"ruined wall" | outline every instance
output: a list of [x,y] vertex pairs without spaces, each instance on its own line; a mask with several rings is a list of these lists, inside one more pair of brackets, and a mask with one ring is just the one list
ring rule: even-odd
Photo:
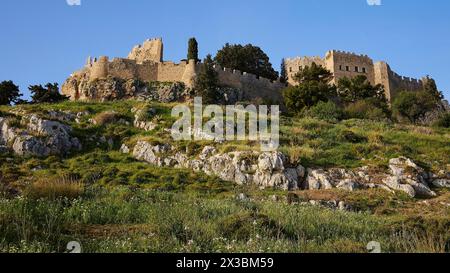
[[[101,57],[97,60],[89,58],[85,68],[71,75],[68,81],[73,90],[64,90],[74,98],[78,97],[79,90],[75,90],[77,85],[74,81],[104,79],[108,77],[113,77],[127,80],[132,79],[138,79],[143,81],[182,82],[188,87],[192,87],[202,64],[192,60],[178,63],[168,62],[163,62],[163,43],[161,38],[148,40],[133,49],[127,58],[116,58],[110,61],[108,57]],[[365,75],[372,84],[384,84],[387,98],[391,101],[397,92],[403,90],[415,91],[423,88],[423,81],[403,77],[392,71],[387,63],[381,62],[374,64],[373,60],[366,55],[360,55],[348,52],[333,50],[327,52],[324,58],[318,57],[301,57],[289,59],[285,59],[284,64],[288,78],[288,83],[292,85],[296,84],[293,77],[302,67],[311,66],[313,62],[326,68],[332,72],[334,76],[332,82],[336,83],[342,77],[354,77],[358,75]],[[242,90],[243,100],[251,100],[255,98],[261,98],[276,102],[282,102],[281,90],[286,86],[278,81],[273,81],[240,71],[216,66],[215,68],[218,73],[220,85]]]
[[153,39],[149,39],[145,41],[142,45],[138,45],[134,47],[126,59],[135,60],[139,65],[147,61],[159,62],[163,62],[163,43],[161,38],[157,38]]

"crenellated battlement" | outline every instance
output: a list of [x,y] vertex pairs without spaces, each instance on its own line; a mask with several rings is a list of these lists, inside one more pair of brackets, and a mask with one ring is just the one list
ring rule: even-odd
[[[145,41],[141,44],[134,47],[126,58],[114,58],[110,60],[108,56],[101,56],[97,58],[88,57],[85,67],[72,76],[80,76],[92,80],[114,77],[124,79],[139,79],[145,81],[184,82],[187,87],[192,87],[196,77],[203,64],[193,60],[183,60],[177,63],[163,60],[163,43],[162,38],[152,38]],[[362,74],[373,84],[382,84],[385,88],[387,97],[390,101],[398,90],[417,90],[423,88],[424,79],[418,79],[402,76],[391,70],[387,62],[374,62],[368,55],[339,50],[328,50],[324,57],[316,56],[303,56],[284,59],[283,63],[286,73],[288,84],[295,85],[295,76],[304,66],[310,66],[315,63],[324,67],[333,73],[332,83],[337,83],[340,78],[352,78]],[[247,99],[258,98],[270,98],[281,99],[281,90],[286,86],[279,78],[275,81],[246,72],[214,65],[218,75],[220,85],[236,88],[245,91]]]
[[276,80],[272,80],[262,77],[256,75],[251,73],[243,72],[239,70],[228,68],[221,67],[220,65],[214,65],[215,70],[219,73],[219,77],[221,74],[224,75],[233,76],[237,78],[244,79],[250,79],[255,81],[259,81],[264,84],[275,84],[277,85],[281,83],[281,79],[279,78]]
[[416,79],[399,75],[390,69],[389,65],[385,62],[374,63],[372,59],[367,54],[358,54],[353,52],[338,50],[328,50],[324,58],[316,57],[298,57],[285,59],[284,63],[284,67],[288,77],[288,84],[296,84],[295,79],[295,74],[303,67],[307,65],[310,66],[313,62],[326,68],[333,73],[333,77],[332,82],[336,84],[338,80],[345,77],[352,78],[363,74],[373,84],[382,84],[385,88],[387,97],[390,101],[398,90],[407,90],[414,91],[423,88],[423,80]]
[[354,52],[345,51],[339,50],[331,50],[327,52],[326,56],[332,55],[332,54],[336,55],[340,55],[352,57],[362,58],[366,58],[372,60],[368,55],[364,54],[358,54]]

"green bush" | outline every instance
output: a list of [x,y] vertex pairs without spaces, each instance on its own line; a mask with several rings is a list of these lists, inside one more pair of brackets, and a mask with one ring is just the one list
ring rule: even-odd
[[339,133],[339,138],[343,141],[344,141],[356,144],[357,143],[363,143],[368,141],[369,140],[365,137],[357,134],[353,132],[348,130],[345,130]]
[[450,113],[446,113],[440,118],[438,120],[434,122],[433,126],[437,127],[450,128]]
[[415,123],[421,118],[428,112],[432,110],[436,107],[436,101],[434,97],[429,93],[424,91],[416,92],[403,91],[398,94],[392,103],[392,107],[393,111],[398,119],[401,120],[407,118],[411,123]]
[[332,101],[324,102],[321,101],[316,105],[310,108],[307,112],[308,116],[331,122],[335,122],[343,118],[343,113],[341,109],[333,102]]
[[344,109],[346,118],[350,119],[354,118],[359,119],[365,119],[379,121],[385,120],[389,118],[389,114],[388,112],[387,105],[377,105],[378,103],[373,99],[363,99],[365,100],[360,100],[350,104],[346,106],[345,111]]

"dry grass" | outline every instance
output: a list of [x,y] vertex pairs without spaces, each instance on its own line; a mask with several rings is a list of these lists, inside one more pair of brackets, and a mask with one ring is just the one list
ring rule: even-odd
[[436,234],[430,231],[420,232],[415,230],[413,231],[405,231],[393,236],[392,241],[398,249],[402,249],[406,253],[446,253],[446,239],[444,234]]
[[61,178],[55,178],[47,179],[41,178],[37,180],[30,185],[25,189],[24,194],[27,198],[34,199],[46,199],[55,200],[61,198],[75,199],[79,197],[84,191],[84,185],[78,181],[68,178],[63,177]]
[[116,122],[117,121],[120,119],[120,115],[118,113],[111,111],[106,111],[98,114],[93,118],[93,123],[97,125],[104,125]]

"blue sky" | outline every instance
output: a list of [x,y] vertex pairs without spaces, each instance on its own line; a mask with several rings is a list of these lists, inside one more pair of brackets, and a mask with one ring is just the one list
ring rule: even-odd
[[163,37],[165,45],[165,60],[177,61],[186,57],[187,39],[194,35],[199,43],[201,57],[209,53],[215,54],[225,43],[250,43],[260,46],[270,57],[277,71],[282,58],[303,55],[324,55],[327,50],[336,49],[368,54],[376,61],[385,60],[401,75],[418,78],[428,74],[435,78],[440,89],[444,91],[446,98],[450,98],[450,80],[449,76],[450,52],[450,0],[382,0],[382,6],[369,6],[366,0],[222,0],[81,0],[81,6],[69,6],[65,0],[3,0],[0,4],[1,23],[0,28],[0,80],[14,80],[28,98],[27,86],[31,84],[54,82],[62,83],[72,72],[82,67],[88,56],[107,55],[113,57],[125,57],[133,46],[151,37]]

